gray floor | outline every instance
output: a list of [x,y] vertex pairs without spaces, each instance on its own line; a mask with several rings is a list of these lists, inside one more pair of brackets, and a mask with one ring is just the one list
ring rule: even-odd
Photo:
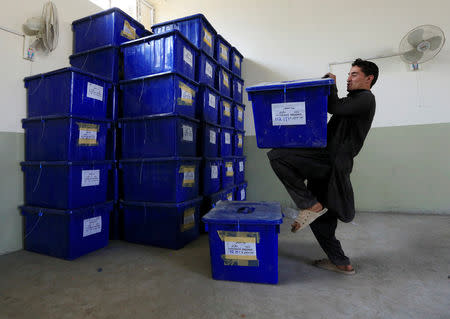
[[267,285],[217,281],[210,279],[208,239],[205,235],[181,250],[174,251],[114,241],[106,248],[70,262],[24,251],[0,256],[0,319],[27,318],[63,319],[68,318],[297,318],[450,318],[450,216],[435,216],[376,214],[359,214],[353,224],[340,224],[338,230],[339,236],[358,273],[354,276],[346,276],[317,269],[309,264],[312,260],[323,256],[309,229],[297,234],[289,233],[289,220],[285,220],[279,240],[279,285]]

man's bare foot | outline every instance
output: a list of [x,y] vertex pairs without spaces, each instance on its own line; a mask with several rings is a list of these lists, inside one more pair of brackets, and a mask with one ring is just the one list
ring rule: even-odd
[[335,266],[341,270],[345,271],[349,271],[349,272],[354,270],[355,269],[351,266],[353,265],[337,265]]
[[[307,210],[318,213],[324,209],[322,204],[319,202],[318,202],[312,206],[311,207],[306,209]],[[297,221],[293,221],[295,222],[291,225],[291,230],[292,232],[296,232],[301,226]]]

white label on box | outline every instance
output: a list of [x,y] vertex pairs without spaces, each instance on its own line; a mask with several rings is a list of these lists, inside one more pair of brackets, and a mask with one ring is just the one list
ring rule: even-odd
[[225,45],[221,43],[220,46],[220,55],[223,60],[228,61],[228,49]]
[[238,88],[238,91],[241,95],[242,91],[242,87],[241,83],[238,82],[237,84]]
[[83,220],[83,237],[86,237],[94,234],[99,233],[102,231],[102,220],[101,216],[100,216],[92,218],[86,219]]
[[244,199],[245,201],[245,194],[246,196],[245,189],[241,189],[240,195],[241,197],[242,202]]
[[231,107],[229,103],[225,102],[223,102],[224,107],[223,114],[225,116],[230,117],[231,115]]
[[242,172],[244,171],[244,163],[245,162],[241,161],[239,163],[239,171]]
[[228,193],[227,195],[227,199],[228,201],[232,201],[233,200],[232,196],[233,198],[233,194],[232,193]]
[[231,142],[231,138],[230,133],[226,132],[225,135],[225,144],[230,144]]
[[238,121],[241,121],[242,123],[243,117],[243,110],[240,108],[238,108]]
[[212,130],[210,130],[210,143],[212,144],[216,144],[216,132]]
[[240,133],[238,136],[238,147],[240,147],[241,148],[243,143],[242,136]]
[[195,224],[195,215],[193,214],[191,214],[187,216],[185,214],[183,222],[184,225]]
[[186,183],[194,183],[195,181],[195,171],[189,170],[190,171],[185,171],[183,177],[183,182]]
[[90,130],[86,130],[80,129],[79,132],[79,140],[94,141],[98,140],[97,139],[97,131]]
[[191,101],[192,99],[192,95],[191,93],[187,91],[182,88],[181,91],[182,95],[181,93],[181,99],[187,101]]
[[82,174],[81,187],[94,186],[98,186],[100,183],[100,170],[82,170]]
[[223,85],[228,88],[229,88],[229,77],[227,73],[224,72],[226,71],[222,71],[223,77]]
[[192,142],[193,140],[193,128],[190,126],[186,125],[182,125],[183,135],[183,139],[184,141],[188,141]]
[[203,41],[210,47],[212,47],[212,37],[211,33],[210,33],[204,28],[203,27],[204,35]]
[[216,99],[215,95],[214,95],[210,93],[209,94],[209,106],[213,107],[211,108],[216,108]]
[[217,179],[218,177],[218,166],[214,165],[212,165],[211,168],[211,179]]
[[238,259],[253,260],[257,260],[256,249],[256,238],[252,237],[225,237],[224,242],[225,240],[225,258],[230,259]]
[[88,82],[87,87],[87,92],[86,96],[89,98],[95,99],[101,101],[103,101],[103,87],[92,83]]
[[305,102],[293,102],[289,103],[275,103],[271,105],[272,111],[272,126],[289,125],[306,125],[306,121]]
[[226,166],[227,170],[228,171],[226,172],[232,174],[229,176],[233,176],[233,164],[231,163],[227,163]]
[[193,67],[193,56],[192,52],[185,47],[183,49],[183,58],[186,63],[190,65],[190,67]]
[[211,64],[206,61],[205,64],[205,74],[209,76],[211,79],[213,76],[213,70]]
[[235,55],[234,56],[234,63],[237,68],[240,69],[240,61],[241,63],[239,56]]
[[132,27],[128,21],[126,20],[125,19],[123,28],[120,34],[124,37],[130,40],[133,40],[137,38],[136,29]]

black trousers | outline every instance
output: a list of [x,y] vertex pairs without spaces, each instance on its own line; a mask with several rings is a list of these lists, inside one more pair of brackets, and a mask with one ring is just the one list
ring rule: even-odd
[[[271,166],[278,177],[299,209],[309,208],[319,201],[323,206],[327,207],[327,200],[328,182],[331,171],[331,162],[329,154],[326,149],[272,149],[268,154]],[[333,211],[329,211],[315,220],[310,226],[317,240],[331,262],[337,265],[349,265],[350,261],[343,251],[340,242],[336,239],[335,234],[338,219],[336,215]]]

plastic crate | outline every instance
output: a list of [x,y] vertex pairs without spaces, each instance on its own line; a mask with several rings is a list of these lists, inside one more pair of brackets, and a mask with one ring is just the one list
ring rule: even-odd
[[199,234],[200,206],[202,201],[201,197],[193,200],[173,204],[161,203],[139,202],[133,202],[121,201],[121,209],[123,210],[124,232],[124,240],[135,243],[157,246],[172,249],[179,249],[197,238]]
[[222,158],[215,158],[205,157],[202,162],[202,167],[200,177],[201,175],[201,192],[204,196],[212,194],[218,192],[221,188],[221,178]]
[[214,124],[218,124],[219,120],[219,109],[220,95],[217,90],[208,85],[200,84],[199,89],[197,96],[196,113],[196,117],[200,119]]
[[231,98],[231,97],[232,75],[230,71],[227,69],[221,66],[219,66],[217,71],[216,74],[216,87],[221,95]]
[[20,206],[21,213],[24,217],[24,249],[30,251],[70,260],[74,259],[107,246],[109,235],[109,215],[113,208],[112,202],[108,202],[93,206],[70,210],[60,210],[47,208],[28,206]]
[[119,53],[119,46],[104,46],[98,48],[74,54],[69,57],[70,64],[74,67],[78,68],[83,71],[89,72],[96,75],[103,77],[116,85],[121,77],[120,71],[121,61]]
[[25,205],[44,207],[59,209],[74,209],[106,202],[107,198],[108,176],[108,172],[112,167],[112,161],[68,162],[63,161],[61,162],[56,161],[54,162],[22,162],[21,164],[24,175],[25,197]]
[[119,161],[121,172],[121,179],[123,195],[123,199],[127,201],[160,202],[171,203],[186,201],[193,199],[199,196],[199,178],[200,158],[184,157],[169,157],[165,158],[137,159]]
[[151,32],[145,29],[145,27],[123,11],[117,8],[111,8],[111,9],[73,21],[72,23],[73,39],[73,48],[75,53],[93,49],[101,46],[112,45],[117,46],[124,42],[136,39],[151,34]]
[[230,54],[232,46],[220,35],[217,35],[216,39],[215,56],[215,57],[219,64],[223,66],[228,69],[230,64]]
[[201,127],[201,135],[199,141],[201,145],[197,148],[200,150],[199,155],[206,157],[217,157],[219,154],[219,146],[221,137],[220,132],[220,126],[210,123],[206,122],[202,122]]
[[230,127],[232,126],[232,120],[233,104],[232,100],[226,97],[222,96],[220,100],[220,108],[219,121],[220,125]]
[[320,148],[326,147],[327,127],[327,103],[331,85],[335,82],[331,79],[313,79],[259,84],[245,89],[252,104],[258,148],[294,148],[303,147]]
[[245,105],[243,104],[235,104],[233,110],[233,127],[238,130],[244,130],[244,119]]
[[112,85],[105,79],[90,73],[84,72],[75,68],[63,68],[50,72],[27,77],[24,80],[27,91],[27,117],[33,117],[55,115],[70,115],[101,119],[106,118],[107,113],[108,91]]
[[233,155],[236,156],[243,156],[244,139],[245,131],[235,130],[234,129],[233,140]]
[[278,280],[278,235],[282,221],[281,207],[279,203],[263,202],[221,202],[201,219],[205,222],[209,237],[212,277],[217,280],[222,280],[276,284]]
[[112,123],[106,120],[91,120],[82,118],[67,116],[62,117],[54,116],[31,118],[22,120],[22,126],[25,131],[25,161],[77,161],[106,160],[107,137],[112,138],[112,136],[108,136]]
[[235,197],[234,197],[236,201],[246,201],[247,197],[247,182],[240,183],[242,184],[237,185],[235,192]]
[[235,175],[234,171],[235,163],[234,165],[235,159],[234,157],[223,157],[222,174],[222,189],[226,189],[232,187],[235,183]]
[[242,76],[242,65],[243,55],[234,47],[232,47],[231,51],[230,66],[230,70],[235,74],[239,76]]
[[209,55],[204,51],[200,51],[197,57],[196,68],[196,81],[207,85],[214,86],[215,84],[215,77],[217,69],[217,63],[214,58]]
[[225,201],[234,201],[235,199],[235,195],[236,187],[234,186],[230,187],[229,187],[223,191],[222,196],[222,200]]
[[166,72],[176,72],[183,75],[192,80],[195,80],[196,61],[198,53],[198,49],[185,37],[177,30],[176,30],[155,35],[128,42],[121,45],[120,49],[123,56],[123,70],[124,80],[128,80],[145,76]]
[[215,41],[217,33],[215,30],[205,17],[201,14],[198,14],[189,16],[153,25],[152,28],[153,32],[157,34],[173,30],[178,30],[188,38],[197,48],[201,49],[212,56],[214,55]]
[[172,114],[185,115],[191,117],[195,117],[196,109],[196,96],[198,89],[198,84],[178,73],[169,72],[153,75],[132,80],[124,81],[120,81],[122,117],[138,117],[147,115],[168,114]]
[[233,75],[232,78],[232,97],[235,102],[242,104],[243,100],[243,94],[244,80],[239,77],[235,75]]
[[245,181],[245,167],[246,157],[244,156],[236,156],[235,159],[234,173],[235,177],[235,184],[239,184]]
[[230,127],[228,127],[222,126],[221,129],[220,138],[219,153],[221,157],[233,156],[232,155],[233,133],[234,129]]
[[119,128],[121,132],[121,158],[127,159],[134,158],[157,157],[180,156],[197,156],[197,140],[198,120],[183,116],[171,115],[153,115],[137,118],[128,118],[119,120]]

